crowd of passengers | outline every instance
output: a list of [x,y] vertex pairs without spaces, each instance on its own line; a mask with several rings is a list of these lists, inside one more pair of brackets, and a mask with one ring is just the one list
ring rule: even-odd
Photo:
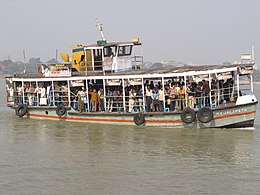
[[[54,85],[54,87],[50,84],[52,83],[47,83],[46,86],[42,83],[37,86],[36,84],[25,83],[23,87],[22,84],[18,84],[16,90],[16,97],[15,102],[17,102],[17,104],[22,104],[22,103],[26,104],[30,106],[37,106],[41,105],[56,106],[60,104],[60,102],[62,102],[66,105],[68,105],[68,86],[67,84],[57,85],[59,84]],[[46,99],[46,102],[41,102],[42,99]]]
[[[233,101],[235,96],[233,85],[233,80],[230,78],[225,81],[212,79],[210,88],[209,81],[204,80],[197,82],[190,80],[186,81],[186,91],[185,88],[185,84],[183,81],[169,80],[163,86],[159,80],[155,85],[153,80],[146,80],[144,87],[144,93],[142,85],[134,86],[131,85],[126,87],[123,94],[122,87],[106,87],[106,94],[104,94],[103,86],[93,85],[94,84],[88,86],[88,90],[84,87],[78,87],[73,90],[70,89],[71,93],[69,97],[68,86],[66,82],[54,85],[54,87],[48,82],[46,87],[43,84],[38,87],[34,84],[25,83],[23,88],[21,84],[18,84],[16,91],[17,95],[16,103],[20,104],[25,102],[27,105],[34,106],[42,105],[55,106],[62,104],[68,106],[70,96],[71,107],[80,112],[142,112],[142,111],[149,112],[180,111],[187,107],[193,108],[210,107],[210,102],[220,101],[217,103]],[[46,102],[41,102],[42,98],[46,100]],[[209,95],[211,89],[211,101]],[[125,107],[123,99],[125,95]]]

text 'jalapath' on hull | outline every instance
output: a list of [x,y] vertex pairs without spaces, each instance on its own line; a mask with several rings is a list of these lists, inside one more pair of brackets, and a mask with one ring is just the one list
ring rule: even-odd
[[91,123],[148,126],[155,126],[181,128],[216,128],[220,127],[231,128],[253,127],[255,118],[257,102],[253,89],[253,71],[254,61],[249,53],[241,59],[241,63],[228,65],[185,66],[156,69],[143,69],[142,43],[137,39],[127,42],[107,42],[102,31],[102,26],[98,23],[102,38],[96,44],[84,46],[80,45],[73,47],[71,58],[65,53],[60,54],[65,63],[55,64],[38,64],[38,73],[15,74],[6,78],[7,105],[15,110],[17,116],[27,118],[45,119]]

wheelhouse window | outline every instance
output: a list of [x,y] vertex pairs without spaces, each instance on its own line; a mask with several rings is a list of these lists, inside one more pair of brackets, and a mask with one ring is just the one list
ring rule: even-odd
[[107,57],[115,56],[116,52],[116,46],[110,46],[108,47],[104,47],[104,56]]
[[120,46],[119,49],[119,56],[122,56],[131,55],[132,49],[132,45],[129,45],[125,46]]

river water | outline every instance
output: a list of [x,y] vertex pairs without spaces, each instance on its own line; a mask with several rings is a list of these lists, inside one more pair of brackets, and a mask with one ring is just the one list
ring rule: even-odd
[[[0,102],[0,194],[139,194],[260,194],[260,112],[258,108],[255,129],[205,129],[201,130],[191,129],[180,129],[102,125],[27,119],[21,119],[15,116],[14,111],[6,107],[4,78],[1,78],[0,90],[2,91]],[[260,100],[260,85],[254,87]]]

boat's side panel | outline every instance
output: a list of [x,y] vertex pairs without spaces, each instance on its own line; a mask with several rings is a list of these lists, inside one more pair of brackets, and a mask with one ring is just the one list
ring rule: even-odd
[[91,115],[90,113],[86,114],[82,113],[74,114],[69,114],[69,112],[68,112],[63,116],[59,116],[57,115],[55,110],[43,109],[44,108],[39,109],[35,108],[31,109],[29,107],[27,115],[25,116],[28,118],[41,119],[60,120],[67,121],[84,122],[93,123],[112,124],[132,125],[134,124],[133,120],[133,116],[123,115],[117,115],[117,116],[110,114],[103,113],[95,114]]
[[232,124],[240,124],[242,128],[244,126],[243,123],[245,123],[247,127],[250,123],[250,125],[254,124],[252,122],[248,123],[248,121],[254,121],[256,112],[256,108],[257,104],[249,104],[247,105],[237,106],[237,107],[214,111],[214,122],[215,122],[214,126],[217,127],[228,127],[228,126],[232,127]]
[[[147,126],[159,126],[163,127],[184,128],[205,128],[228,127],[245,127],[252,126],[255,118],[256,110],[256,103],[252,104],[238,106],[227,108],[213,110],[213,118],[210,122],[206,123],[201,123],[197,118],[193,123],[189,124],[184,123],[181,119],[180,113],[169,112],[169,113],[144,113],[145,120],[144,125]],[[25,115],[29,118],[47,119],[56,120],[72,121],[81,122],[109,124],[131,125],[135,125],[134,120],[134,113],[123,114],[117,113],[87,113],[69,112],[68,110],[64,116],[58,116],[55,109],[51,109],[46,107],[37,108],[28,108],[28,113]]]
[[[213,111],[213,120],[208,123],[201,123],[197,118],[193,123],[189,124],[184,123],[182,122],[180,114],[174,113],[172,115],[168,115],[158,116],[152,115],[148,117],[146,117],[146,126],[167,126],[174,127],[195,128],[207,128],[228,127],[232,127],[232,124],[237,127],[248,127],[253,126],[254,123],[251,121],[254,121],[256,112],[256,105],[258,104],[254,103],[256,104],[251,104],[238,106],[229,108],[227,107],[222,109],[214,110]],[[236,124],[240,124],[240,126],[239,125],[235,125]]]
[[71,115],[66,119],[69,121],[76,121],[85,122],[94,123],[111,124],[128,125],[134,125],[133,118],[132,116],[122,115],[115,116],[111,115],[101,114],[99,115]]

